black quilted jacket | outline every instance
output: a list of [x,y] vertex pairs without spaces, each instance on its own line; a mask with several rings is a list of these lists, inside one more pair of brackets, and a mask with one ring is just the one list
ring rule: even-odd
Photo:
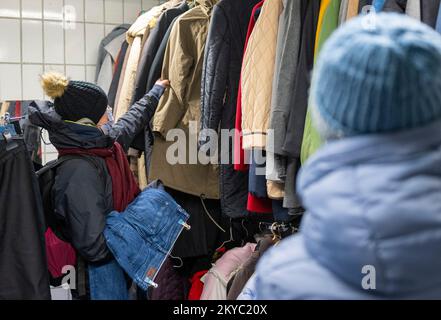
[[[210,28],[205,50],[204,65],[202,79],[201,104],[201,129],[235,129],[235,123],[237,96],[246,36],[248,25],[252,10],[259,0],[222,0],[214,8],[211,19]],[[220,166],[220,184],[222,213],[233,218],[243,217],[247,215],[246,206],[248,190],[248,173],[234,171],[232,163],[232,143],[227,150],[223,150],[218,154],[229,152],[231,164]],[[206,136],[200,135],[200,145],[206,144],[207,140]]]

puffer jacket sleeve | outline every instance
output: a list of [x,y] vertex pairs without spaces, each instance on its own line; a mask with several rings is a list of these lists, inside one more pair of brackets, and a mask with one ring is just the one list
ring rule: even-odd
[[155,85],[152,90],[132,106],[127,113],[120,117],[114,125],[108,129],[108,135],[121,144],[126,152],[128,150],[134,138],[148,125],[154,114],[161,96],[164,90],[161,86]]
[[242,291],[238,297],[237,300],[257,300],[256,283],[256,279],[257,275],[255,273],[248,281],[242,290]]
[[106,260],[110,258],[111,254],[107,247],[103,233],[106,221],[106,216],[109,212],[109,200],[106,194],[105,183],[93,165],[86,160],[82,159],[72,159],[64,163],[58,168],[56,178],[53,189],[53,194],[55,213],[60,216],[64,217],[65,226],[69,233],[69,237],[73,246],[86,261],[91,262],[98,262]]
[[217,130],[221,118],[227,84],[227,80],[230,61],[230,33],[228,29],[228,21],[224,10],[219,6],[215,6],[213,10],[207,42],[204,57],[204,63],[201,86],[201,133],[199,139],[199,145],[205,144],[208,138],[207,133],[202,130],[207,129]]
[[190,74],[194,64],[192,41],[185,41],[192,34],[188,23],[175,23],[172,28],[164,59],[162,73],[162,79],[168,79],[170,82],[170,89],[166,91],[159,105],[154,117],[153,126],[153,131],[158,133],[165,139],[168,131],[176,127],[179,122],[185,114],[187,110],[188,96],[187,98],[188,85],[191,83]]

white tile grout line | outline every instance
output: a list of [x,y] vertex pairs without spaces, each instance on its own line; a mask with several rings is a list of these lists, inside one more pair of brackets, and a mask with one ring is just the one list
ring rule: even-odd
[[[20,99],[24,99],[24,70],[23,66],[30,65],[36,65],[42,67],[43,74],[48,65],[63,66],[64,73],[66,74],[67,66],[79,66],[84,67],[85,78],[87,81],[87,67],[96,67],[96,64],[87,63],[86,18],[86,11],[85,0],[83,0],[83,21],[74,21],[77,22],[83,23],[84,31],[84,63],[80,64],[66,64],[66,57],[67,53],[66,48],[66,30],[64,25],[65,17],[61,19],[47,19],[44,14],[45,0],[36,0],[41,2],[41,13],[40,18],[27,18],[23,17],[23,7],[22,0],[19,0],[20,8],[19,17],[6,17],[0,16],[0,19],[17,20],[20,24],[20,62],[4,62],[0,61],[0,64],[9,65],[20,65]],[[23,21],[41,21],[42,41],[42,62],[38,63],[26,62],[23,61]],[[63,31],[63,63],[46,63],[45,38],[45,34],[44,30],[45,26],[45,22],[54,22],[61,23]],[[87,24],[102,25],[105,34],[105,29],[106,25],[116,26],[120,23],[106,23],[106,14],[105,10],[106,6],[106,0],[103,0],[103,22],[87,22]],[[122,23],[125,23],[125,0],[121,0],[122,18]],[[62,0],[63,8],[66,6],[66,0]],[[139,0],[143,11],[142,0]],[[158,4],[162,2],[158,0]]]
[[22,18],[22,0],[20,0],[19,3],[19,13],[20,33],[20,72],[21,94],[21,100],[23,100],[24,92],[23,83],[24,85],[23,74],[23,37]]
[[126,7],[125,9],[126,5],[126,0],[125,0],[121,1],[121,2],[123,6],[123,18],[122,23],[125,23],[126,21],[126,12],[125,14]]
[[[64,59],[63,57],[64,66],[63,64],[64,70],[64,74],[65,76],[67,71],[66,66],[66,28],[64,18],[65,9],[64,11],[65,4],[65,0],[62,1],[63,9],[63,18],[62,22],[63,36],[63,47]],[[44,0],[42,1],[46,1],[48,0]]]
[[[22,62],[24,63],[16,62],[1,62],[0,60],[0,64],[11,65],[21,65],[19,64],[26,65],[45,65],[64,66],[65,64],[63,63],[53,63],[35,62]],[[95,64],[84,64],[68,63],[68,64],[65,65],[71,66],[85,66],[94,67],[97,65]]]
[[[63,22],[63,20],[58,19],[42,18],[44,19],[38,18],[29,18],[25,17],[21,19],[25,21],[30,20],[41,20],[49,22]],[[15,20],[21,18],[16,17],[2,16],[0,16],[0,19]],[[95,22],[89,21],[86,23],[95,24],[103,24],[103,22]],[[84,22],[86,21],[75,20],[75,22]],[[114,24],[118,25],[120,24],[114,23],[105,23],[108,24]]]
[[106,3],[105,5],[106,1],[104,0],[102,0],[103,6],[102,4],[103,16],[103,21],[104,27],[105,29],[106,21],[106,9],[105,11]]
[[[44,30],[45,24],[43,20],[41,20],[42,28],[42,68],[42,74],[46,73],[45,72],[46,67],[45,60],[46,62],[45,51],[45,34]],[[44,12],[44,7],[43,0],[37,0],[40,2],[41,6],[41,18],[43,18]],[[42,89],[42,98],[44,101],[44,93]]]
[[87,81],[87,66],[86,68],[87,60],[87,49],[86,30],[86,0],[83,0],[83,9],[84,31],[84,80]]

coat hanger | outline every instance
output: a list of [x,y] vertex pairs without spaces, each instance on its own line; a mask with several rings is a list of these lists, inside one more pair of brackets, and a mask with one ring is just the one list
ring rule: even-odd
[[222,248],[228,243],[234,242],[233,231],[233,227],[231,223],[231,218],[230,220],[230,228],[229,232],[230,234],[230,238],[222,243],[215,251],[216,252],[218,252]]
[[[9,113],[5,113],[5,115],[0,116],[0,140],[2,140],[6,141],[6,151],[9,151],[14,149],[18,146],[18,142],[14,141],[14,137],[20,136],[18,135],[21,134],[21,130],[18,122],[15,118],[11,118]],[[19,132],[16,131],[20,130]]]

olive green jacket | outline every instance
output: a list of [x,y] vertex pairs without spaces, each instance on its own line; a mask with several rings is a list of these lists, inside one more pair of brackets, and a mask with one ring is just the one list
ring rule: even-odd
[[[201,82],[205,43],[208,34],[211,10],[218,0],[196,0],[197,6],[180,16],[173,26],[165,55],[162,73],[162,78],[170,80],[171,87],[165,93],[160,102],[154,117],[152,126],[155,137],[149,174],[149,181],[159,179],[167,186],[176,190],[198,196],[204,196],[211,199],[219,199],[219,174],[217,165],[201,164],[198,159],[196,164],[188,164],[190,155],[197,158],[197,142],[198,132],[189,138],[189,121],[196,121],[195,128],[199,131],[201,91]],[[167,133],[172,129],[182,129],[186,136],[186,146],[180,150],[185,150],[187,164],[174,164],[167,161],[167,152],[172,145],[177,145],[172,141],[166,141]]]

